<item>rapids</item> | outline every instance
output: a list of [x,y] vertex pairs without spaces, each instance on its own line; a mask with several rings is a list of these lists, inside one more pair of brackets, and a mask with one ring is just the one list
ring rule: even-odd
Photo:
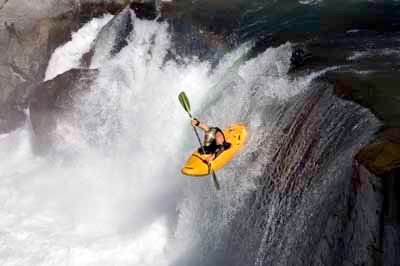
[[[111,58],[102,53],[100,42],[92,60],[100,72],[90,91],[75,100],[74,121],[60,119],[57,123],[57,143],[47,155],[36,155],[32,148],[34,134],[29,119],[24,127],[0,137],[0,264],[4,266],[31,265],[43,266],[56,265],[80,266],[127,265],[142,266],[153,265],[292,265],[291,254],[284,246],[291,241],[315,241],[303,235],[309,228],[306,222],[308,216],[318,215],[316,195],[335,186],[344,187],[350,182],[351,156],[363,144],[367,142],[379,123],[368,111],[352,103],[340,101],[327,88],[310,85],[314,79],[337,66],[295,77],[288,76],[292,46],[289,42],[267,50],[252,58],[247,56],[253,44],[247,42],[224,54],[215,67],[209,61],[189,56],[178,62],[166,58],[173,45],[167,22],[140,20],[131,12],[133,29],[128,38],[128,44]],[[234,122],[248,124],[249,138],[245,147],[227,167],[217,173],[222,189],[218,194],[214,189],[210,178],[193,178],[180,175],[180,168],[197,143],[189,119],[176,98],[183,89],[190,99],[194,116],[209,124],[223,128]],[[73,39],[55,51],[48,65],[46,80],[78,66],[81,56],[88,51],[102,27],[111,20],[111,15],[89,22],[73,35]],[[284,213],[291,205],[304,206],[291,216]],[[291,192],[288,201],[282,200],[282,191]],[[333,191],[329,204],[338,199]],[[298,221],[298,227],[290,225]]]

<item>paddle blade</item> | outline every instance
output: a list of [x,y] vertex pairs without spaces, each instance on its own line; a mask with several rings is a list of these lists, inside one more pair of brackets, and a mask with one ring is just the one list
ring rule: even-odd
[[185,110],[186,112],[190,113],[190,103],[184,91],[182,91],[179,95],[178,97],[181,104]]

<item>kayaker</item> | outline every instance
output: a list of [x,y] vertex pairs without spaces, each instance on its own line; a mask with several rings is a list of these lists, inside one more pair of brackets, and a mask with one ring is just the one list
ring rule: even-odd
[[210,154],[210,156],[205,159],[208,163],[213,160],[225,150],[229,148],[231,144],[226,141],[223,132],[220,128],[216,127],[209,127],[208,125],[201,123],[198,119],[194,118],[192,121],[192,125],[198,127],[204,131],[204,136],[203,147],[199,148],[199,153],[203,154],[205,151],[205,154]]

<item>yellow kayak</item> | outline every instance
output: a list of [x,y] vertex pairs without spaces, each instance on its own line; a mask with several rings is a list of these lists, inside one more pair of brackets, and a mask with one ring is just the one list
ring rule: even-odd
[[[244,144],[246,139],[247,133],[246,126],[242,124],[233,124],[228,128],[223,130],[226,142],[232,143],[231,144],[230,148],[224,151],[211,162],[212,169],[215,171],[219,170],[221,168],[230,161],[231,161],[234,156],[241,148]],[[196,150],[189,158],[184,166],[181,171],[183,175],[196,176],[203,176],[209,174],[209,168],[207,164],[204,160],[210,155],[208,154],[201,154]]]

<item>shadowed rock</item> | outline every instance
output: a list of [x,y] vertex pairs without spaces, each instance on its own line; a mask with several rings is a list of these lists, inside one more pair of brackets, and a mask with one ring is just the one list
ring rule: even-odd
[[157,13],[156,9],[155,4],[153,1],[149,2],[134,0],[130,5],[130,7],[135,13],[138,18],[143,19],[153,20],[157,17]]
[[42,83],[37,86],[31,97],[29,105],[32,127],[35,134],[35,147],[38,152],[45,152],[56,140],[53,134],[58,122],[64,119],[68,119],[68,115],[72,112],[75,106],[75,100],[91,88],[91,85],[97,76],[98,70],[85,70],[73,69],[57,76],[53,79]]
[[11,105],[5,104],[4,105],[0,107],[0,134],[8,133],[24,125],[24,123],[26,120],[26,116],[24,112],[15,108]]
[[[266,121],[265,140],[261,142],[251,158],[251,163],[264,165],[263,171],[255,182],[257,188],[248,198],[233,220],[224,240],[224,249],[221,253],[221,265],[381,265],[383,259],[381,221],[383,196],[382,181],[374,176],[368,176],[363,193],[357,193],[352,188],[352,158],[357,151],[372,138],[380,123],[370,112],[358,105],[348,101],[344,101],[333,95],[333,87],[317,83],[309,91],[291,98],[287,103],[265,106],[263,112]],[[220,254],[207,254],[209,258]],[[273,117],[272,121],[267,117]]]
[[0,134],[8,133],[24,125],[24,123],[26,120],[26,113],[25,111],[28,107],[28,103],[30,95],[34,89],[35,85],[32,81],[27,81],[27,82],[20,84],[20,86],[10,94],[5,103],[0,106]]
[[355,157],[358,162],[362,164],[372,173],[376,175],[381,176],[387,174],[392,171],[400,167],[400,135],[399,128],[392,128],[386,130],[382,132],[381,137],[376,140],[372,143],[363,148]]
[[98,35],[92,48],[88,53],[84,55],[84,64],[89,66],[96,67],[100,66],[109,59],[116,54],[124,47],[128,44],[127,39],[133,29],[131,8],[127,7],[115,17],[105,26],[103,28]]
[[133,29],[133,20],[135,16],[140,19],[145,19],[152,20],[156,18],[157,14],[154,2],[148,2],[144,3],[140,1],[134,1],[109,22],[100,32],[91,50],[83,56],[82,63],[85,66],[98,67],[118,53],[123,48],[128,45],[128,38]]
[[400,128],[388,128],[381,132],[373,142],[366,146],[356,155],[354,163],[354,175],[353,179],[355,184],[355,188],[362,193],[366,190],[366,182],[372,175],[378,175],[382,181],[383,185],[384,197],[382,226],[383,232],[383,237],[384,265],[395,266],[400,260],[400,247],[399,243],[400,237],[400,196],[398,192],[400,185]]
[[[98,0],[81,0],[77,1],[64,2],[63,5],[50,4],[45,8],[55,8],[55,12],[48,12],[45,17],[37,10],[26,10],[25,5],[17,5],[13,2],[2,1],[0,12],[0,64],[0,132],[8,132],[20,126],[24,119],[23,109],[25,107],[17,105],[27,99],[18,99],[21,91],[29,91],[30,87],[34,86],[43,80],[49,59],[54,50],[62,44],[71,39],[71,32],[77,31],[81,25],[94,17],[109,13],[116,14],[129,2],[122,0],[112,0],[108,1]],[[14,20],[25,12],[29,15],[20,20]],[[46,2],[40,4],[46,6]],[[12,93],[17,90],[20,92],[16,93]]]
[[350,81],[342,80],[337,80],[335,84],[335,91],[334,89],[335,95],[336,95],[341,98],[347,99],[351,99],[352,97],[352,85]]

